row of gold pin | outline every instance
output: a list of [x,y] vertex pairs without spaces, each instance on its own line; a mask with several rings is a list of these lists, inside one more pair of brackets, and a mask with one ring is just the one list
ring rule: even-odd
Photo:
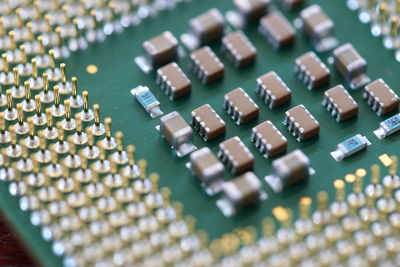
[[[364,186],[367,173],[365,169],[359,169],[353,174],[346,175],[345,180],[339,179],[334,181],[335,198],[329,205],[327,192],[322,191],[317,194],[317,204],[315,209],[312,208],[312,200],[309,196],[301,198],[299,202],[299,214],[297,220],[293,220],[293,214],[292,210],[279,206],[273,209],[273,214],[281,225],[275,230],[275,221],[269,216],[262,221],[262,232],[259,238],[254,227],[239,228],[230,233],[225,234],[220,238],[212,240],[210,244],[210,251],[225,264],[251,265],[260,262],[267,266],[297,266],[303,264],[314,266],[329,266],[337,264],[360,264],[356,266],[371,266],[389,264],[386,266],[393,266],[399,262],[400,240],[400,178],[397,172],[397,157],[393,156],[392,161],[387,174],[381,180],[380,167],[375,164],[371,166],[370,183]],[[350,193],[346,193],[346,181],[354,186]],[[382,249],[379,254],[371,254],[374,249]]]

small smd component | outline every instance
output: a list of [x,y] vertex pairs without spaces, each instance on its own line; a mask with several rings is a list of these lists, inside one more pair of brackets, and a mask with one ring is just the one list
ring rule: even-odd
[[259,31],[275,49],[286,47],[294,43],[296,35],[296,33],[294,29],[290,23],[280,12],[275,11],[261,18],[259,27]]
[[136,97],[137,100],[142,106],[149,114],[152,118],[155,118],[159,116],[163,115],[163,113],[160,108],[160,103],[157,99],[152,93],[149,89],[149,88],[144,86],[140,86],[131,90],[131,94]]
[[342,85],[338,85],[324,92],[324,99],[321,105],[325,106],[327,110],[338,122],[353,118],[353,117],[357,116],[359,107],[358,105],[351,96],[345,89]]
[[159,131],[161,135],[171,146],[176,153],[178,157],[182,157],[194,151],[196,148],[192,141],[193,139],[193,130],[186,122],[177,111],[174,111],[161,117],[160,121],[160,125],[156,127]]
[[169,63],[177,60],[178,56],[178,42],[171,32],[167,31],[143,43],[143,48],[150,63],[153,68],[159,67]]
[[272,165],[273,173],[265,177],[266,182],[270,185],[274,192],[280,192],[285,189],[295,184],[308,180],[309,177],[316,172],[310,167],[310,160],[301,150],[297,149],[279,158],[272,161]]
[[252,129],[251,140],[264,156],[265,157],[272,157],[283,152],[287,150],[287,140],[281,133],[273,124],[272,122],[268,120],[260,124]]
[[325,85],[329,83],[330,76],[330,72],[326,65],[324,64],[314,52],[307,52],[307,53],[297,58],[295,62],[295,66],[294,71],[298,78],[306,85],[309,90],[317,88]]
[[219,149],[218,156],[222,162],[226,164],[229,171],[234,174],[237,175],[252,169],[254,164],[254,156],[250,151],[240,139],[239,137],[235,136],[219,144]]
[[309,139],[319,134],[320,130],[320,126],[318,122],[305,107],[301,104],[285,112],[285,120],[283,123],[288,129],[297,139],[297,141],[301,141]]
[[270,5],[270,0],[234,0],[234,4],[236,8],[240,14],[242,19],[243,19],[245,25],[252,23],[258,22],[259,19],[266,14],[267,10]]
[[300,7],[307,1],[305,0],[280,0],[280,1],[285,8],[290,9],[295,9]]
[[225,134],[226,128],[225,123],[209,104],[206,104],[196,109],[191,112],[192,120],[192,124],[195,130],[202,136],[205,141],[211,140],[224,134]]
[[288,87],[277,74],[273,71],[272,71],[265,74],[257,79],[257,86],[256,90],[257,92],[268,106],[271,109],[279,107],[290,102],[291,100],[291,95],[292,95],[291,91]]
[[237,88],[224,96],[224,108],[227,112],[235,120],[238,125],[246,123],[258,117],[259,113],[259,108],[254,102],[242,88]]
[[383,79],[378,79],[365,86],[365,91],[364,89],[363,97],[367,102],[375,113],[380,116],[385,115],[389,113],[398,109],[400,102],[399,98],[389,86],[385,83]]
[[333,36],[334,28],[334,23],[323,11],[319,5],[314,4],[308,7],[301,11],[300,16],[302,20],[303,24],[303,30],[306,35],[310,39],[317,51],[322,52],[329,50],[336,46],[338,44],[338,40]]
[[220,11],[216,8],[212,8],[206,12],[190,20],[189,23],[192,33],[196,40],[198,46],[202,46],[207,45],[216,41],[218,41],[222,38],[224,31],[225,23],[224,18]]
[[240,31],[236,31],[228,34],[223,37],[222,42],[222,50],[229,60],[233,62],[233,63],[236,68],[245,66],[254,63],[256,56],[256,49],[253,45],[244,34],[244,33]]
[[397,114],[379,123],[379,128],[376,130],[374,132],[378,139],[382,140],[382,139],[399,131],[400,129],[400,114]]
[[329,154],[337,161],[339,161],[356,153],[364,149],[368,146],[371,145],[370,141],[364,136],[358,134],[344,141],[337,145],[337,149]]
[[204,147],[198,150],[197,150],[190,154],[190,161],[187,165],[194,175],[199,179],[202,186],[205,190],[208,195],[214,195],[221,191],[222,185],[224,181],[223,179],[224,171],[224,166],[212,152],[208,147]]
[[342,76],[352,89],[356,89],[370,82],[370,78],[366,75],[367,67],[367,63],[365,59],[358,53],[350,43],[348,43],[336,48],[333,52],[334,64],[335,68],[339,73]]
[[212,82],[219,79],[223,77],[224,73],[224,66],[222,63],[212,50],[207,46],[199,49],[194,52],[190,54],[191,62],[191,69],[194,74],[205,84]]
[[157,70],[157,78],[156,82],[160,85],[161,88],[170,99],[173,100],[186,95],[191,92],[191,83],[185,74],[178,65],[174,61],[162,67]]
[[247,172],[229,181],[224,183],[222,187],[223,197],[216,202],[217,206],[226,217],[230,217],[235,215],[244,209],[257,204],[263,200],[267,198],[267,194],[263,191],[261,183],[256,175],[252,172]]

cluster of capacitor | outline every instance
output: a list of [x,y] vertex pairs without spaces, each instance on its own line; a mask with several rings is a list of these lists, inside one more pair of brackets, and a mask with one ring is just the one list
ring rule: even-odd
[[396,60],[400,62],[400,46],[399,29],[400,23],[399,19],[400,9],[400,1],[396,0],[347,0],[347,6],[352,10],[356,10],[358,13],[358,17],[361,22],[365,24],[370,24],[370,30],[372,35],[376,37],[382,37],[384,48],[394,51]]
[[[366,266],[396,266],[400,260],[399,256],[400,248],[400,178],[397,172],[397,158],[392,156],[392,162],[388,174],[381,177],[379,165],[372,165],[370,176],[365,169],[359,169],[353,174],[346,175],[344,179],[336,179],[333,184],[335,195],[333,201],[329,201],[328,193],[324,191],[318,192],[316,209],[312,208],[312,201],[310,197],[302,197],[299,202],[299,217],[293,221],[293,211],[280,206],[273,209],[273,214],[279,222],[279,226],[275,231],[275,220],[267,216],[262,222],[262,234],[258,239],[256,229],[250,227],[242,228],[226,234],[210,242],[210,248],[213,254],[221,256],[219,266]],[[352,191],[346,194],[346,188],[353,186]]]

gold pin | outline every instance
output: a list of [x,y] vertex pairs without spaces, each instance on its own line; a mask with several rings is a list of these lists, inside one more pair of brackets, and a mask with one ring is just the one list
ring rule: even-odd
[[28,117],[27,119],[28,127],[28,133],[29,137],[28,138],[32,139],[30,140],[34,139],[35,135],[35,126],[33,122],[33,118],[32,117]]
[[22,105],[23,104],[19,103],[17,105],[17,122],[19,126],[23,126],[24,124],[24,110],[22,109]]
[[3,53],[2,55],[2,59],[3,71],[4,73],[8,73],[9,71],[8,57],[6,53]]
[[41,120],[42,121],[37,120],[36,123],[38,123],[40,125],[44,125],[46,120],[42,119],[42,108],[40,95],[35,95],[35,112],[36,118],[40,118]]
[[86,133],[88,141],[87,142],[89,149],[93,149],[94,143],[94,138],[91,130],[90,127],[87,127],[86,129]]
[[379,21],[381,24],[385,24],[387,19],[388,13],[388,7],[386,3],[383,2],[378,5],[378,17]]
[[82,122],[80,114],[75,114],[76,126],[76,134],[79,136],[83,135],[82,134]]
[[45,14],[44,17],[46,24],[46,30],[48,33],[53,32],[53,30],[52,25],[50,20],[50,16],[49,14]]
[[17,135],[15,130],[15,126],[13,125],[12,124],[9,128],[9,129],[11,136],[11,145],[14,150],[16,148],[17,140]]
[[25,66],[27,63],[27,58],[25,49],[26,49],[25,45],[20,45],[19,50],[20,48],[21,58],[21,63]]
[[[32,22],[28,22],[26,23],[26,27],[28,34],[28,41],[29,43],[33,43],[34,41],[35,36],[34,35],[32,28]],[[32,50],[31,52],[33,52]]]
[[59,48],[61,48],[63,44],[63,40],[61,34],[61,26],[60,28],[59,26],[55,28],[56,38],[56,44],[57,42],[56,46]]
[[6,90],[7,104],[7,109],[8,111],[12,111],[13,109],[13,104],[12,91],[9,89]]
[[115,134],[117,146],[117,152],[120,154],[122,154],[123,150],[123,133],[120,131],[116,132]]
[[14,85],[15,89],[17,90],[19,88],[20,84],[19,71],[17,67],[16,67],[14,68],[13,69]]
[[57,109],[61,108],[60,107],[60,99],[59,90],[59,86],[55,85],[53,88],[54,94],[54,107]]
[[45,153],[47,145],[47,141],[44,135],[43,131],[39,131],[40,145],[40,149],[42,153]]
[[158,188],[159,176],[157,173],[151,173],[149,176],[150,182],[151,180],[152,190],[151,188],[152,193],[156,193],[158,192]]
[[42,76],[43,84],[43,88],[44,94],[46,94],[47,96],[49,89],[48,75],[47,73],[43,73]]
[[24,122],[24,113],[22,108],[22,104],[20,103],[19,103],[16,105],[17,109],[17,121],[18,125],[22,126]]
[[100,125],[100,115],[99,106],[98,104],[94,104],[93,106],[94,114],[94,122],[97,127],[101,126]]
[[399,24],[398,17],[394,15],[390,17],[389,25],[390,31],[390,35],[392,38],[396,38],[398,36]]
[[325,211],[327,207],[328,195],[329,194],[325,191],[321,191],[317,193],[318,210],[321,211]]
[[111,127],[112,119],[110,118],[105,118],[104,122],[105,124],[105,129],[106,129],[105,133],[107,141],[111,141],[112,136]]
[[[15,51],[16,49],[15,33],[14,31],[11,31],[8,33],[9,37],[10,45],[10,49],[11,51]],[[15,62],[15,58],[13,61]]]
[[24,95],[25,99],[23,103],[24,105],[24,111],[27,112],[31,112],[35,110],[35,106],[34,104],[31,100],[31,90],[30,83],[29,81],[25,81],[24,84]]
[[375,185],[379,184],[380,174],[380,169],[379,165],[375,164],[374,163],[371,167],[371,182],[374,186]]
[[61,79],[61,83],[65,86],[67,82],[66,72],[66,68],[65,70],[66,66],[65,63],[61,63],[60,65]]
[[60,81],[59,80],[60,76],[59,78],[57,71],[56,70],[56,64],[55,60],[54,51],[53,49],[50,49],[48,53],[49,55],[50,70],[50,74],[51,74],[49,78],[54,82]]
[[88,93],[88,91],[84,91],[82,92],[83,100],[83,111],[84,113],[88,113],[89,109]]
[[72,21],[74,26],[75,31],[75,35],[74,37],[76,38],[80,38],[81,34],[81,32],[79,28],[79,24],[78,26],[79,20],[76,18],[75,17]]
[[345,185],[343,181],[344,180],[336,179],[333,184],[335,189],[336,194],[335,194],[337,203],[338,202],[342,202],[344,201],[345,193]]
[[0,17],[0,35],[2,38],[5,37],[6,33],[4,26],[3,19],[3,17]]
[[312,201],[310,197],[302,197],[299,202],[300,218],[302,220],[307,220],[309,219],[309,215]]
[[100,115],[99,106],[98,104],[94,104],[93,106],[94,114],[94,124],[92,127],[93,134],[96,136],[102,136],[105,132],[106,130],[104,126],[100,121]]
[[181,202],[180,202],[177,201],[172,203],[172,206],[175,211],[176,216],[176,220],[178,221],[182,219],[183,210],[183,206]]
[[165,208],[169,206],[170,204],[170,200],[171,190],[169,188],[165,187],[161,188],[161,194],[163,198],[163,207]]
[[285,228],[290,228],[292,224],[293,213],[291,209],[288,208],[286,209],[287,215],[286,219],[281,222],[282,223],[282,227]]
[[47,127],[49,131],[52,130],[53,126],[53,117],[52,115],[51,110],[52,109],[48,108],[46,110],[46,115]]
[[262,229],[263,235],[264,237],[268,237],[272,236],[275,230],[275,224],[274,220],[270,217],[264,217],[262,221]]
[[34,80],[37,80],[38,76],[38,73],[37,62],[36,58],[32,58],[31,60],[32,76]]
[[88,93],[87,91],[83,91],[82,93],[83,101],[82,121],[87,122],[89,122],[93,120],[94,118],[93,112],[90,110],[89,105]]
[[70,102],[67,98],[65,101],[64,99],[65,115],[65,120],[68,122],[72,121],[71,120],[71,113]]
[[353,192],[357,194],[360,194],[362,192],[363,180],[366,175],[366,170],[364,169],[357,169],[356,172],[356,177],[353,188]]
[[58,138],[58,142],[61,144],[63,144],[64,140],[64,130],[62,126],[61,122],[57,122],[56,127],[57,125]]
[[71,94],[74,99],[76,99],[78,94],[77,93],[77,79],[76,77],[72,77],[71,80],[72,86],[72,90]]
[[128,163],[130,166],[134,166],[135,164],[135,146],[133,145],[128,145],[126,149],[127,150],[128,158]]
[[5,125],[4,112],[0,112],[0,134],[3,135],[5,134]]
[[[1,144],[5,144],[9,143],[11,138],[9,132],[6,131],[5,121],[4,117],[4,113],[2,112],[0,112],[0,142]],[[4,153],[3,154],[4,156]]]
[[140,159],[138,162],[138,164],[140,172],[140,176],[142,180],[146,178],[147,176],[146,170],[147,166],[147,161],[143,159]]
[[392,163],[389,168],[389,174],[392,178],[393,177],[397,176],[397,156],[391,156]]

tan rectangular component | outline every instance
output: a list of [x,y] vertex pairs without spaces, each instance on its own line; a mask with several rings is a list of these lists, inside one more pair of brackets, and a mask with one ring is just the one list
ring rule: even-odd
[[202,136],[205,141],[211,140],[215,138],[224,134],[226,130],[226,126],[224,121],[220,117],[209,104],[206,104],[196,109],[191,112],[192,118],[192,124],[195,130],[199,132],[200,136]]
[[244,33],[240,31],[236,31],[228,34],[223,37],[222,42],[222,50],[233,63],[234,63],[235,67],[242,67],[254,63],[256,56],[256,49],[253,45],[244,34]]
[[298,78],[306,85],[309,90],[314,89],[320,87],[329,83],[330,75],[330,71],[326,66],[318,57],[314,52],[309,52],[297,58],[295,62],[295,72]]
[[349,119],[357,116],[359,107],[358,105],[342,85],[338,85],[324,92],[325,97],[322,103],[337,121],[341,121]]
[[178,65],[174,62],[166,65],[162,67],[157,70],[157,84],[159,84],[161,88],[170,99],[173,100],[188,94],[191,92],[191,83],[185,74]]
[[224,73],[224,66],[212,50],[207,46],[199,49],[194,52],[190,55],[191,61],[191,70],[204,84],[212,82],[223,77]]
[[400,101],[398,96],[394,92],[384,81],[383,79],[378,79],[365,86],[365,88],[363,96],[371,107],[379,116],[387,114],[398,109]]
[[242,88],[238,88],[225,95],[224,107],[228,114],[235,120],[237,124],[242,124],[246,123],[255,118],[259,116],[259,108],[254,102]]
[[291,101],[291,91],[278,75],[273,71],[271,71],[257,79],[257,91],[258,93],[268,106],[271,109],[281,106]]
[[287,150],[287,140],[281,133],[272,123],[272,122],[268,120],[260,124],[252,129],[252,134],[251,139],[255,144],[255,145],[265,157],[271,157],[276,155]]
[[221,160],[233,174],[237,175],[245,172],[252,169],[254,164],[254,157],[253,155],[240,139],[239,137],[235,136],[219,144],[219,151],[218,156]]
[[287,127],[290,132],[292,132],[293,136],[297,137],[297,141],[301,141],[306,140],[319,134],[320,126],[318,122],[304,106],[305,105],[299,105],[285,112],[285,116],[286,115],[284,123]]
[[276,49],[288,46],[294,43],[296,35],[296,33],[293,27],[287,19],[279,12],[275,11],[261,18],[259,27],[259,31],[267,40]]

